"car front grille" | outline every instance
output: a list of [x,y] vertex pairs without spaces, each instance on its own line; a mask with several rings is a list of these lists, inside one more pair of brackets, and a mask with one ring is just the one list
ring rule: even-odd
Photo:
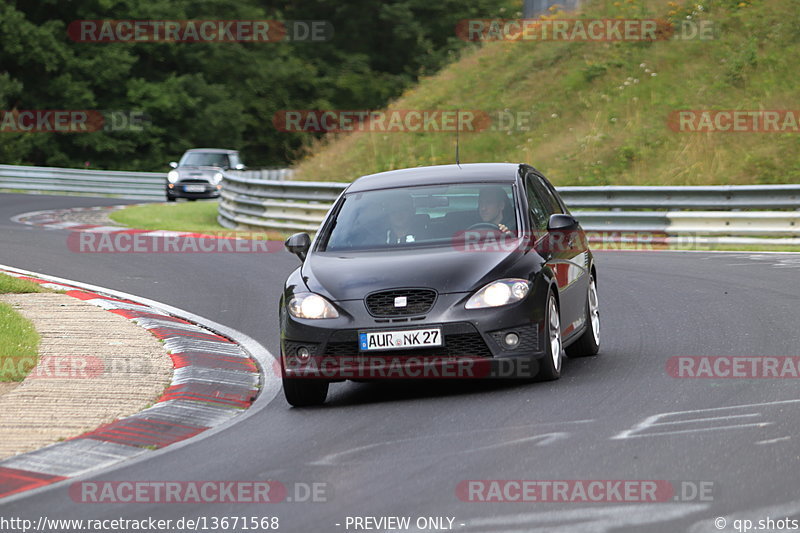
[[[436,299],[437,295],[436,291],[429,289],[397,289],[378,292],[368,295],[365,301],[366,306],[370,314],[377,317],[390,317],[418,315],[427,313],[432,307]],[[406,306],[397,307],[395,304],[397,298],[406,298]]]

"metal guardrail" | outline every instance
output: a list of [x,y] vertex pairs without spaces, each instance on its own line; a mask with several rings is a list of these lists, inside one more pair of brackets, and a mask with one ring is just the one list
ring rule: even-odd
[[255,169],[240,171],[232,171],[234,174],[252,179],[275,180],[283,181],[292,179],[294,173],[293,169],[287,168],[268,168],[264,169]]
[[566,203],[574,208],[587,209],[609,208],[620,209],[682,210],[687,209],[709,210],[729,209],[800,209],[800,185],[748,185],[742,186],[640,186],[559,187],[559,192]]
[[333,203],[347,186],[347,183],[322,182],[289,182],[255,179],[251,179],[237,174],[225,173],[219,207],[218,221],[223,227],[232,228],[258,230],[300,231],[315,232]]
[[132,199],[164,199],[164,185],[167,173],[105,171],[46,167],[0,165],[0,189],[18,190],[33,193],[76,193],[109,195]]
[[[738,244],[800,244],[800,185],[767,185],[763,186],[650,187],[559,187],[559,193],[587,231],[602,233],[644,232],[659,235],[702,236],[703,242],[730,242]],[[223,184],[218,220],[224,227],[245,229],[316,232],[331,205],[348,184],[325,182],[279,182],[226,175]],[[751,211],[754,209],[769,209],[769,211]]]
[[[800,245],[800,185],[755,185],[751,186],[657,187],[606,186],[600,187],[559,187],[559,192],[588,232],[645,232],[670,236],[692,236],[712,242],[729,242],[739,244],[785,244]],[[292,176],[290,169],[266,169],[224,173],[218,220],[224,227],[244,229],[315,232],[332,204],[346,187],[346,183],[284,181]],[[159,200],[164,198],[165,173],[127,172],[23,166],[0,165],[0,188],[35,193],[75,193],[107,195],[134,199]]]

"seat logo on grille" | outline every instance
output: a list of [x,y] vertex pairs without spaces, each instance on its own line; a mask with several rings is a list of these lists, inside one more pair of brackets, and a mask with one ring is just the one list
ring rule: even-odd
[[407,305],[407,297],[405,296],[399,296],[394,298],[394,307],[399,308],[408,306]]

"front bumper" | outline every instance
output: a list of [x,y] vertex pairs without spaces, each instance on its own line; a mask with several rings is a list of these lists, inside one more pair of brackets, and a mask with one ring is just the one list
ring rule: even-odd
[[[468,310],[463,307],[469,293],[440,294],[431,310],[423,317],[376,318],[369,314],[363,300],[335,302],[340,316],[334,319],[312,320],[292,318],[287,312],[282,313],[281,338],[282,371],[285,378],[327,379],[332,381],[386,379],[447,379],[534,377],[538,372],[538,360],[545,355],[543,337],[544,317],[538,291],[533,290],[524,301],[504,307],[490,309]],[[409,348],[359,352],[358,333],[368,331],[393,331],[441,326],[444,345],[436,348]],[[502,341],[508,333],[516,333],[519,343],[511,348]]]
[[[166,195],[176,198],[188,198],[192,199],[211,198],[216,198],[220,196],[220,191],[217,186],[209,183],[198,183],[194,182],[190,183],[180,182],[175,182],[171,188],[169,183],[166,186]],[[186,188],[203,186],[203,191],[187,191]]]

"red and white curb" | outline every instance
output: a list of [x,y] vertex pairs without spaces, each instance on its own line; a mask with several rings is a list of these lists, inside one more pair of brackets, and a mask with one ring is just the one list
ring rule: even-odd
[[[257,396],[262,406],[276,395],[280,388],[276,376],[260,374],[259,367],[269,370],[273,357],[262,346],[243,334],[166,305],[118,292],[0,265],[0,272],[34,282],[101,307],[135,322],[163,341],[173,362],[174,371],[172,383],[152,407],[128,417],[114,421],[77,437],[0,461],[0,499],[92,472],[169,447],[178,446],[186,440],[209,431],[221,430],[249,410]],[[197,324],[206,322],[206,327]]]

